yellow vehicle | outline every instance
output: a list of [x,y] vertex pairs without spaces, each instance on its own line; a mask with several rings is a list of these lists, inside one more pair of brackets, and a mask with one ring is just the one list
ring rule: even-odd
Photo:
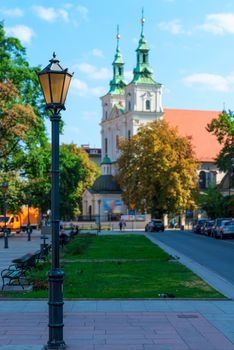
[[29,222],[31,227],[36,228],[38,228],[39,224],[39,210],[40,209],[31,207],[23,206],[20,212],[16,214],[11,214],[7,211],[6,218],[6,222],[4,216],[5,215],[0,215],[0,232],[2,231],[3,232],[5,227],[6,227],[9,233],[14,232],[19,233],[26,230]]

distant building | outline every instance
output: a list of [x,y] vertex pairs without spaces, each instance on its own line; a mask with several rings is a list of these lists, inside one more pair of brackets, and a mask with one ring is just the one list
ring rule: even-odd
[[101,157],[102,151],[101,153],[101,148],[90,148],[89,144],[84,144],[80,146],[82,147],[80,148],[82,148],[86,151],[89,156],[89,159],[94,162],[99,166],[100,166],[101,161]]
[[125,206],[121,198],[121,190],[112,177],[117,173],[116,162],[119,156],[119,138],[129,139],[137,133],[139,125],[157,120],[164,119],[172,126],[178,127],[179,133],[183,136],[187,136],[191,139],[197,158],[200,163],[199,176],[201,189],[206,189],[210,183],[214,185],[220,183],[224,175],[217,168],[214,161],[220,150],[220,146],[215,137],[206,130],[206,126],[213,118],[217,118],[221,111],[211,111],[168,109],[163,107],[162,100],[162,85],[153,79],[153,72],[149,64],[149,49],[144,34],[144,18],[141,19],[142,28],[139,42],[136,52],[136,66],[133,71],[133,79],[128,85],[124,78],[124,63],[119,46],[120,33],[117,33],[117,46],[113,64],[113,75],[108,93],[101,98],[102,102],[102,111],[101,128],[102,148],[101,175],[90,189],[85,191],[83,195],[83,215],[98,215],[100,207],[101,215],[110,214],[118,215],[119,213],[127,214],[129,209],[134,210]]

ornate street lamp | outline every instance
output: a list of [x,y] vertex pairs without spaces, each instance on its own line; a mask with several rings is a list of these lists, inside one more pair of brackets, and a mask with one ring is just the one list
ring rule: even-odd
[[45,108],[51,112],[52,134],[52,180],[51,201],[52,223],[52,269],[48,272],[49,282],[49,298],[48,302],[49,308],[49,339],[44,349],[65,349],[66,347],[63,337],[63,280],[64,272],[60,269],[59,258],[59,224],[60,220],[59,215],[59,124],[61,117],[59,114],[62,110],[66,110],[64,105],[72,76],[68,71],[68,69],[64,69],[60,66],[59,61],[54,53],[49,65],[42,70],[38,75],[41,86],[44,96],[46,104]]
[[8,189],[8,184],[9,183],[5,182],[0,185],[0,191],[2,192],[3,196],[4,213],[4,248],[8,248],[8,231],[6,225],[6,193]]
[[30,197],[31,193],[28,191],[24,192],[26,193],[27,205],[28,212],[27,215],[28,215],[27,222],[27,240],[30,241],[31,241],[31,235],[30,220],[30,214],[29,209],[30,201]]

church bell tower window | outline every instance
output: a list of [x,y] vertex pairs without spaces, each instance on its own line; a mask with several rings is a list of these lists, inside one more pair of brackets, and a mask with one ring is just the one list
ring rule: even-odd
[[150,110],[150,100],[146,100],[146,110]]
[[105,141],[105,153],[107,156],[108,152],[108,140],[106,137],[104,143]]

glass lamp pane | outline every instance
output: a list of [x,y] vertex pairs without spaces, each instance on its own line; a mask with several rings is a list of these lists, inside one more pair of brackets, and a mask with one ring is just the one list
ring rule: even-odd
[[62,104],[64,104],[66,99],[67,94],[69,87],[71,79],[71,75],[70,74],[66,74],[64,84],[64,86],[62,98]]
[[64,77],[64,74],[54,73],[50,73],[51,86],[52,96],[52,103],[59,104],[61,104],[62,93]]
[[40,74],[39,77],[40,82],[44,96],[46,103],[46,104],[50,104],[51,103],[51,99],[49,83],[49,78],[48,74]]

